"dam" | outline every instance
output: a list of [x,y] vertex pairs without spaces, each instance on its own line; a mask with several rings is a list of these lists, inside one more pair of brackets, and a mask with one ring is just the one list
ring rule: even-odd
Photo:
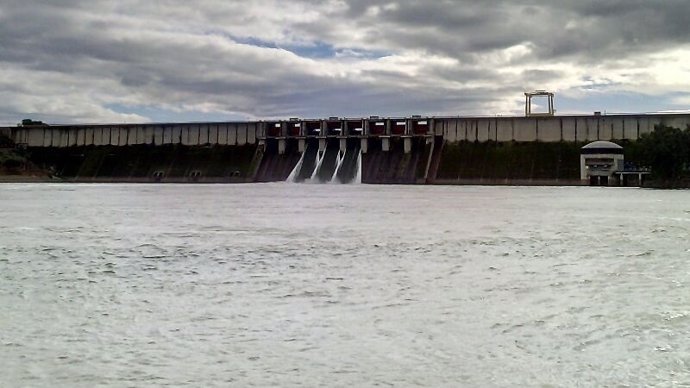
[[690,114],[627,114],[605,115],[595,113],[591,115],[538,116],[428,117],[424,116],[347,118],[339,117],[231,122],[50,125],[27,120],[19,126],[0,128],[0,133],[25,153],[32,164],[51,171],[52,176],[64,181],[87,182],[188,182],[227,183],[288,181],[307,182],[406,184],[515,184],[574,185],[583,184],[580,175],[580,147],[592,141],[611,141],[623,144],[633,142],[660,124],[683,129],[690,125]]

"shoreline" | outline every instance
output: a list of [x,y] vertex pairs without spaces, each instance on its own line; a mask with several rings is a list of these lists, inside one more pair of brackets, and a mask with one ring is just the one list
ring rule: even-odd
[[[66,179],[43,176],[34,176],[9,175],[0,177],[0,187],[4,184],[24,184],[28,183],[63,184],[175,184],[191,185],[200,184],[231,185],[261,183],[274,183],[282,181],[268,182],[260,182],[239,180],[217,179],[210,178],[193,181],[184,178],[176,179],[169,179],[158,181],[152,179],[132,178],[110,178]],[[598,187],[621,188],[635,188],[659,190],[690,190],[690,185],[674,185],[646,184],[642,186],[593,186],[577,181],[543,181],[511,180],[505,181],[473,179],[446,180],[423,183],[361,183],[367,185],[381,185],[388,186],[393,185],[416,186],[474,186],[537,187]]]
[[[156,180],[152,178],[138,177],[129,178],[119,177],[75,178],[63,178],[47,176],[12,175],[0,175],[0,184],[5,183],[71,183],[80,184],[91,183],[95,184],[106,183],[115,184],[119,183],[126,184],[138,183],[143,184],[238,184],[267,183],[250,181],[244,179],[216,177],[202,178],[195,180],[181,177]],[[443,186],[513,186],[536,187],[573,187],[578,186],[589,187],[585,184],[578,180],[546,180],[506,179],[502,180],[490,179],[438,179],[430,182],[421,182],[406,184],[401,184],[412,186],[416,185]],[[363,183],[363,184],[386,185],[397,184],[401,183]]]

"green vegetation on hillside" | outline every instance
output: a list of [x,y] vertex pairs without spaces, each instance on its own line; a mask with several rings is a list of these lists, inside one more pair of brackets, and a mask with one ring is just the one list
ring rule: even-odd
[[20,169],[26,165],[27,161],[25,156],[19,152],[13,149],[3,148],[0,151],[0,167],[5,169],[7,173],[9,172]]
[[652,178],[651,184],[655,186],[670,187],[690,186],[690,126],[684,130],[661,125],[657,125],[653,132],[641,136],[639,140],[625,145],[626,151],[626,161],[631,161],[641,166],[651,168]]
[[0,148],[13,148],[15,145],[13,141],[10,137],[3,133],[0,133]]

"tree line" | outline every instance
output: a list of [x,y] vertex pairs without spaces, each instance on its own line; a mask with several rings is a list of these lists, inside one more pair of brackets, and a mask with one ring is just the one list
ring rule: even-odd
[[690,126],[683,130],[663,125],[657,125],[654,131],[641,135],[638,141],[630,143],[627,147],[629,151],[629,157],[640,165],[651,169],[652,179],[666,186],[674,186],[684,181],[690,182]]

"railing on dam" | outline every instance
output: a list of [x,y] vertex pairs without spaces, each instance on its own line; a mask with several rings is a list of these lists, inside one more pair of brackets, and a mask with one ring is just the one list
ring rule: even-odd
[[651,132],[658,123],[683,129],[690,124],[690,114],[644,114],[535,117],[385,117],[354,118],[302,119],[214,123],[106,124],[100,125],[35,125],[0,128],[3,133],[10,134],[14,142],[32,147],[100,146],[104,145],[121,146],[143,144],[161,145],[168,144],[197,145],[234,145],[257,144],[266,139],[353,137],[442,137],[447,142],[470,141],[484,142],[488,141],[505,142],[510,141],[527,142],[534,141],[551,142],[638,139],[642,134]]

